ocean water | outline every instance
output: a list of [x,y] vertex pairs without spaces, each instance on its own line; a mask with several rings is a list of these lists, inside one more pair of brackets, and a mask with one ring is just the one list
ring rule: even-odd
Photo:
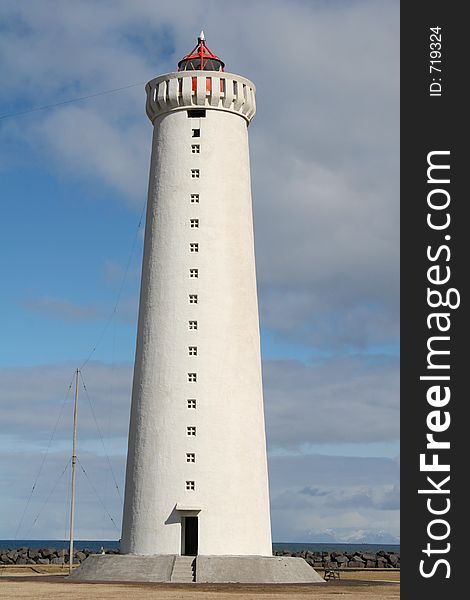
[[[352,552],[361,551],[374,553],[381,550],[400,553],[400,545],[390,544],[353,544],[321,543],[283,542],[281,543],[273,543],[273,551],[285,550],[290,551],[298,551],[309,550],[313,552],[331,552],[335,551]],[[69,541],[55,540],[0,540],[0,550],[5,549],[14,549],[22,547],[33,548],[47,547],[57,549],[68,549],[69,545]],[[102,548],[109,549],[115,549],[119,547],[119,541],[115,540],[92,541],[88,540],[74,540],[74,548],[77,550],[87,549],[98,553]]]

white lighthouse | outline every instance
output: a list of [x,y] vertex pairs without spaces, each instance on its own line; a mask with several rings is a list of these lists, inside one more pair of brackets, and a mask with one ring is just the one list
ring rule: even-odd
[[121,549],[124,553],[190,555],[268,555],[272,554],[254,251],[248,141],[248,126],[255,113],[255,85],[243,77],[224,72],[224,63],[209,50],[201,33],[196,48],[179,63],[179,71],[161,76],[147,83],[147,113],[153,125],[153,139],[128,454]]
[[224,71],[224,63],[208,49],[202,32],[194,49],[178,63],[178,71],[154,78],[147,85],[147,114],[153,125],[153,137],[136,353],[129,434],[121,556],[91,555],[72,576],[82,580],[111,580],[286,583],[323,581],[302,558],[272,557],[265,430],[263,404],[248,140],[248,126],[255,114],[255,85],[246,78]]

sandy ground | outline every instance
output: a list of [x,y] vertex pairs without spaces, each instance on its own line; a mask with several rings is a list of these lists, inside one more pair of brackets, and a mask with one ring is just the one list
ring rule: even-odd
[[233,584],[215,585],[195,584],[191,585],[173,584],[124,584],[120,583],[92,584],[68,582],[63,575],[25,575],[23,570],[22,575],[6,574],[4,570],[0,575],[0,599],[5,600],[87,600],[114,600],[119,597],[128,600],[286,600],[328,600],[344,598],[348,600],[390,600],[399,598],[399,573],[379,572],[381,573],[367,572],[341,573],[341,579],[315,585],[251,585]]

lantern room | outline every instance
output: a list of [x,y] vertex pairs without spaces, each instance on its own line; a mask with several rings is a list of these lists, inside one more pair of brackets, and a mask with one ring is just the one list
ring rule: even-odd
[[178,71],[202,70],[209,71],[224,71],[225,63],[211,51],[206,44],[205,39],[204,32],[201,30],[197,44],[190,53],[185,56],[178,64]]

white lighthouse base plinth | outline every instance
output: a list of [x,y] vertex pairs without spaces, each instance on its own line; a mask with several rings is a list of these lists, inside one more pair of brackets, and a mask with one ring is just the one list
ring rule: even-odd
[[253,556],[198,556],[196,560],[196,583],[324,583],[324,579],[302,558],[294,557],[281,557],[275,556],[271,557]]
[[175,561],[175,555],[136,556],[138,555],[113,555],[97,554],[87,557],[78,568],[73,570],[70,579],[77,581],[94,581],[165,582],[170,581]]
[[[307,583],[324,583],[323,578],[301,558],[294,557],[232,556],[195,556],[195,583],[262,583],[266,584]],[[177,555],[155,555],[151,556],[129,555],[98,555],[90,555],[69,577],[75,581],[154,582],[171,582]]]

